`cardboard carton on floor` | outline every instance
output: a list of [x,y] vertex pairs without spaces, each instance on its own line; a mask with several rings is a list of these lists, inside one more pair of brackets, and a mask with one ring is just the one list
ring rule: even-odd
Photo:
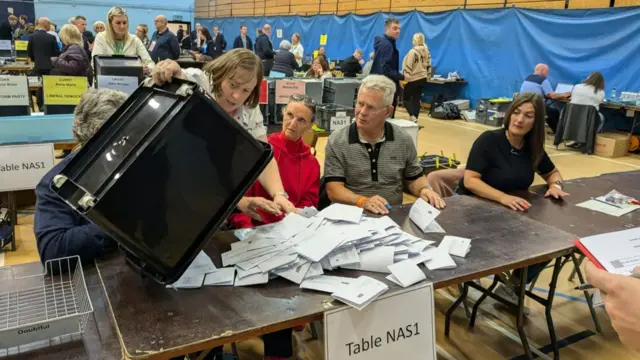
[[629,136],[627,133],[603,133],[598,135],[597,134],[594,149],[594,154],[600,156],[612,158],[618,158],[626,155],[628,150]]

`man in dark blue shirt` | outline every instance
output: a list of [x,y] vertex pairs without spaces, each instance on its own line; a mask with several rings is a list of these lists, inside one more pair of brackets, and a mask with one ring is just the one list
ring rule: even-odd
[[546,100],[546,122],[555,134],[560,115],[561,106],[558,110],[558,105],[553,103],[556,101],[561,101],[569,99],[571,94],[569,93],[557,93],[553,91],[551,84],[548,79],[549,69],[548,65],[541,63],[536,65],[534,72],[525,79],[520,89],[520,93],[532,92],[539,95]]
[[178,39],[167,27],[167,18],[163,15],[157,15],[154,21],[157,31],[152,35],[151,42],[148,49],[152,59],[155,63],[167,59],[178,60],[180,53],[180,48]]
[[393,102],[394,109],[391,117],[395,118],[395,110],[397,107],[399,83],[404,79],[404,75],[399,72],[399,53],[396,46],[396,41],[399,37],[400,31],[400,24],[398,19],[392,18],[388,18],[385,22],[385,35],[376,37],[374,41],[374,58],[371,70],[371,74],[376,74],[383,75],[392,80],[396,86],[396,93]]

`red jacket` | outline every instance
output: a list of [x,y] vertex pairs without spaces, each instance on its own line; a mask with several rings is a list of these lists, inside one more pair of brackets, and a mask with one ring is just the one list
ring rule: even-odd
[[[320,166],[316,158],[311,154],[309,146],[301,139],[296,142],[289,140],[281,133],[276,133],[268,137],[268,141],[272,146],[284,189],[289,194],[289,199],[296,208],[303,208],[309,206],[317,207],[319,199],[320,171]],[[243,213],[233,214],[228,219],[231,226],[237,228],[247,228],[279,221],[283,218],[261,212],[262,223]],[[245,195],[252,197],[263,197],[271,201],[271,197],[257,180]]]

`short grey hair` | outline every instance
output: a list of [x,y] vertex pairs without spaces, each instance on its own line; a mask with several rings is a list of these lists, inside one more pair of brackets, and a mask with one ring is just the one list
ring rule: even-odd
[[72,126],[72,132],[76,141],[81,145],[87,142],[110,116],[124,103],[128,95],[122,92],[105,88],[96,89],[90,88],[82,95],[79,103],[76,107],[74,113],[74,118]]
[[287,50],[290,50],[291,48],[291,43],[287,40],[283,40],[280,42],[279,49]]
[[394,82],[388,78],[384,76],[380,75],[370,75],[363,79],[360,90],[364,89],[369,90],[374,90],[383,92],[383,96],[384,106],[389,106],[393,104],[393,100],[396,90],[396,86]]

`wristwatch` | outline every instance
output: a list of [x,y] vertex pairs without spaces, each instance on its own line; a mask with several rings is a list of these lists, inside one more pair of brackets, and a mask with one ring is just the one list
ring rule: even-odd
[[560,190],[563,190],[564,186],[563,182],[559,180],[557,181],[555,181],[552,185],[553,187],[553,185],[557,186]]
[[289,198],[289,196],[287,192],[285,191],[281,191],[276,193],[272,196],[272,199],[276,199],[274,198],[278,195],[280,195],[284,197],[288,200]]

